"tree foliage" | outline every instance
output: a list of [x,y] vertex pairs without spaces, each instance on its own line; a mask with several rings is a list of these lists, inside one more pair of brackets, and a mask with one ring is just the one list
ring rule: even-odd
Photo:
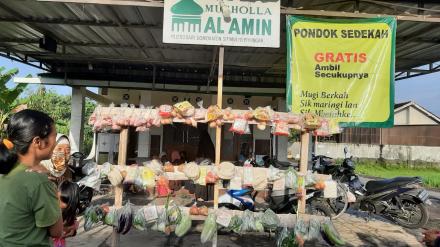
[[[71,112],[71,96],[67,95],[61,95],[51,90],[47,90],[44,86],[40,86],[39,88],[33,91],[29,91],[26,97],[20,99],[18,103],[26,104],[28,108],[41,111],[46,113],[53,118],[56,124],[57,132],[62,134],[69,135]],[[86,99],[85,106],[84,136],[84,145],[81,151],[87,155],[90,151],[93,144],[93,135],[92,128],[87,124],[87,120],[92,113],[96,105],[93,101]]]
[[11,89],[7,88],[6,84],[8,83],[10,79],[18,73],[18,69],[12,69],[5,72],[5,67],[0,67],[0,138],[5,138],[5,131],[4,127],[7,121],[9,116],[13,113],[13,111],[17,106],[16,100],[19,96],[24,90],[28,84],[19,84],[15,86],[15,87]]

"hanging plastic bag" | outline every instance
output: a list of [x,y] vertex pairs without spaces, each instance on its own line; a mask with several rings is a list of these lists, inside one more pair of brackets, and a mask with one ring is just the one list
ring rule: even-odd
[[86,175],[87,176],[91,174],[96,170],[97,170],[97,165],[96,163],[92,161],[88,161],[82,168],[81,170],[82,170],[83,175]]
[[219,178],[214,172],[215,171],[208,171],[205,179],[206,184],[215,184]]
[[244,164],[243,169],[243,186],[252,186],[253,184],[254,179],[253,172],[253,166],[249,164]]
[[163,173],[163,169],[162,164],[159,160],[155,159],[149,162],[145,163],[146,167],[150,168],[155,174],[156,175],[162,175]]
[[338,232],[335,228],[331,220],[325,220],[325,221],[321,226],[321,228],[323,232],[326,236],[328,241],[330,241],[332,245],[337,246],[343,246],[345,245],[345,241],[343,240]]
[[116,226],[116,220],[117,212],[116,208],[112,207],[111,207],[109,211],[106,215],[104,219],[104,223],[109,226]]
[[208,168],[210,167],[206,166],[199,166],[200,173],[199,178],[197,181],[197,183],[200,185],[204,185],[202,186],[206,185],[206,177],[208,172]]
[[159,197],[164,197],[168,196],[171,191],[169,186],[169,182],[165,177],[161,176],[157,181],[156,186],[156,190],[158,198]]
[[270,230],[276,230],[276,228],[280,225],[280,221],[278,217],[271,209],[267,209],[264,213],[261,218],[263,226],[267,229]]
[[119,169],[117,166],[115,166],[111,168],[111,170],[108,175],[108,178],[110,182],[113,186],[118,186],[122,184],[123,178]]
[[201,243],[203,244],[207,242],[212,240],[213,236],[216,234],[217,230],[216,216],[214,213],[210,213],[207,217],[204,223],[203,228],[201,235]]
[[285,227],[278,233],[277,240],[277,247],[283,247],[283,242],[285,242],[285,239],[288,239],[290,232],[287,227]]
[[244,210],[242,217],[242,221],[243,221],[240,228],[240,233],[252,232],[256,231],[255,219],[254,216],[253,212],[246,210],[245,212]]
[[279,169],[274,167],[275,166],[270,165],[268,171],[268,181],[273,182],[281,178],[282,176],[282,174]]
[[264,232],[264,225],[263,225],[261,217],[259,217],[255,216],[255,231],[258,232]]
[[199,108],[195,109],[194,119],[197,120],[204,120],[206,116],[207,112],[207,109],[203,107],[203,100],[201,100],[197,102],[197,104]]
[[179,118],[186,117],[192,117],[195,113],[195,109],[191,104],[191,103],[187,101],[183,101],[183,102],[176,103],[174,106],[174,110],[175,108],[177,112],[181,117]]
[[248,126],[248,121],[246,119],[242,118],[236,118],[233,123],[230,129],[228,129],[232,132],[239,134],[245,134],[246,130],[246,129]]
[[186,177],[191,180],[197,180],[200,176],[200,170],[198,164],[194,162],[188,162],[190,163],[186,164],[183,171]]
[[231,231],[236,232],[234,233],[239,233],[240,231],[241,226],[243,222],[242,218],[237,215],[234,215],[231,219],[230,224],[229,222],[228,230]]
[[124,180],[123,184],[135,184],[135,182],[139,175],[139,170],[137,165],[130,165],[132,166],[127,166],[126,169],[127,174]]
[[320,221],[314,218],[312,218],[309,220],[309,224],[308,233],[306,239],[307,240],[312,240],[317,239],[320,237],[321,229],[321,225]]
[[283,121],[279,120],[281,121],[276,121],[273,130],[273,134],[277,136],[289,136],[290,132],[289,133],[289,128],[287,122]]
[[306,237],[308,233],[309,225],[307,221],[306,223],[303,219],[299,218],[296,223],[295,226],[294,231],[296,236],[301,236],[299,237],[304,238],[305,235]]
[[125,204],[125,206],[120,209],[119,212],[117,222],[116,231],[124,235],[125,234],[130,230],[133,223],[133,214],[131,204],[129,201]]
[[170,105],[161,105],[159,108],[159,115],[163,118],[170,118],[172,117],[172,113],[173,107]]
[[182,237],[190,230],[192,223],[192,221],[190,215],[186,214],[185,213],[182,217],[181,221],[177,224],[175,231],[176,236],[178,237]]
[[234,164],[233,164],[230,162],[222,162],[219,164],[218,171],[218,175],[220,179],[228,180],[232,179],[235,175],[236,171]]
[[143,213],[143,209],[141,207],[136,213],[133,219],[133,227],[134,227],[138,230],[143,231],[145,230],[147,226],[147,221],[146,223],[145,218]]
[[285,188],[290,189],[296,189],[298,187],[297,182],[297,175],[296,171],[292,168],[291,167],[286,171],[285,182]]
[[305,186],[310,186],[315,184],[316,182],[315,176],[312,172],[311,170],[308,170],[305,177]]
[[98,191],[100,190],[101,182],[100,175],[99,171],[95,170],[93,173],[83,178],[79,181],[78,182],[77,181],[78,185],[83,185],[87,187],[93,188],[94,190]]
[[227,108],[223,110],[223,119],[226,121],[231,121],[235,120],[235,116],[234,115],[231,107],[227,107]]
[[143,187],[150,188],[154,188],[154,187],[156,184],[154,171],[148,167],[142,167],[141,171],[142,185]]
[[111,170],[112,166],[112,164],[108,162],[106,162],[100,166],[100,177],[103,178],[107,177]]

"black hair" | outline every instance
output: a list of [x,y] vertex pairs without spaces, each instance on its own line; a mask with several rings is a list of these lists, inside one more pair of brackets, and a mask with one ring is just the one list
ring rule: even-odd
[[49,136],[52,130],[54,124],[54,120],[46,114],[39,111],[26,109],[12,115],[8,122],[6,132],[8,140],[12,142],[14,146],[12,149],[8,149],[4,143],[0,140],[0,174],[8,174],[14,167],[18,160],[18,154],[27,154],[30,145],[35,137],[39,137],[43,139]]
[[64,209],[62,209],[62,215],[64,223],[69,226],[73,224],[76,218],[77,211],[79,207],[79,186],[75,183],[66,180],[64,181],[63,181],[59,184],[58,189],[60,193],[60,200],[68,206]]

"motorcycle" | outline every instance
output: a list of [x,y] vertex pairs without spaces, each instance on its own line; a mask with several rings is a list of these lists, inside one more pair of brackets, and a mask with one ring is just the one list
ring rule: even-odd
[[322,162],[322,157],[316,156],[313,168],[315,171],[330,175],[336,180],[347,185],[348,190],[355,196],[356,201],[351,203],[350,207],[357,210],[366,211],[370,215],[374,214],[382,216],[404,227],[414,229],[423,227],[428,221],[429,217],[426,205],[430,204],[429,198],[429,193],[421,187],[422,181],[420,177],[396,177],[391,179],[379,180],[370,180],[364,186],[359,177],[355,172],[355,164],[351,156],[347,158],[348,149],[344,148],[345,157],[341,165],[336,165],[329,162]]
[[72,174],[72,181],[78,184],[79,188],[79,201],[80,199],[79,208],[78,207],[79,213],[80,213],[84,212],[87,207],[89,207],[90,204],[94,195],[94,189],[86,183],[83,183],[82,180],[85,176],[82,172],[82,169],[86,163],[84,159],[85,155],[80,152],[76,152],[71,155],[71,161],[69,164],[69,169],[71,170]]
[[[272,184],[269,184],[267,194],[264,199],[268,206],[262,209],[256,207],[255,199],[259,192],[250,187],[238,190],[227,190],[225,194],[219,197],[219,207],[225,207],[229,209],[240,210],[261,211],[269,208],[276,213],[296,213],[296,206],[298,202],[298,197],[295,190],[289,189],[274,192]],[[306,212],[310,214],[329,216],[333,213],[327,205],[321,202],[321,191],[311,190],[306,190]]]

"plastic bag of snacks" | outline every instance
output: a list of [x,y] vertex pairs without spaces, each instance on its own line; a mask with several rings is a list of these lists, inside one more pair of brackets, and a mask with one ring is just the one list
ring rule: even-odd
[[279,120],[275,122],[275,126],[273,128],[273,134],[277,136],[289,136],[290,132],[289,133],[289,128],[287,122]]
[[206,116],[207,112],[207,109],[203,107],[203,100],[202,100],[198,102],[197,103],[197,104],[199,108],[196,108],[195,110],[194,119],[197,120],[204,120]]
[[156,190],[158,197],[164,197],[168,196],[171,191],[169,186],[169,182],[165,177],[161,176],[160,176],[156,183]]
[[184,117],[190,117],[194,115],[195,113],[195,109],[191,104],[191,103],[187,101],[183,101],[183,102],[176,103],[174,106],[177,112],[177,117],[181,118]]
[[270,107],[257,107],[254,111],[254,118],[259,121],[263,121],[266,122],[270,120]]
[[222,118],[223,114],[221,109],[216,105],[212,105],[208,107],[206,116],[206,120],[209,122],[214,121],[218,119]]
[[232,108],[231,107],[227,107],[227,108],[223,110],[223,119],[226,121],[231,121],[235,119],[235,117],[232,111]]
[[135,182],[139,175],[139,170],[137,165],[133,165],[129,166],[126,166],[126,170],[127,174],[125,178],[123,183],[126,184],[135,184]]
[[238,134],[244,134],[246,131],[247,126],[248,128],[248,121],[246,119],[242,118],[236,118],[233,123],[230,129],[230,131]]
[[295,189],[299,186],[297,184],[297,180],[298,180],[296,171],[292,168],[291,167],[286,171],[285,180],[285,187],[288,189]]
[[159,115],[163,118],[171,118],[172,116],[173,107],[170,105],[163,105],[159,106]]
[[304,115],[304,121],[303,119],[304,128],[310,130],[314,130],[319,128],[320,126],[321,128],[321,121],[320,117],[314,114],[308,113]]
[[185,165],[183,172],[184,172],[185,176],[192,180],[197,180],[200,176],[200,170],[198,164],[194,162],[189,162],[189,163]]
[[255,223],[256,221],[254,217],[254,213],[248,210],[247,210],[243,212],[242,219],[242,223],[240,229],[240,233],[252,232],[256,231],[256,225]]

